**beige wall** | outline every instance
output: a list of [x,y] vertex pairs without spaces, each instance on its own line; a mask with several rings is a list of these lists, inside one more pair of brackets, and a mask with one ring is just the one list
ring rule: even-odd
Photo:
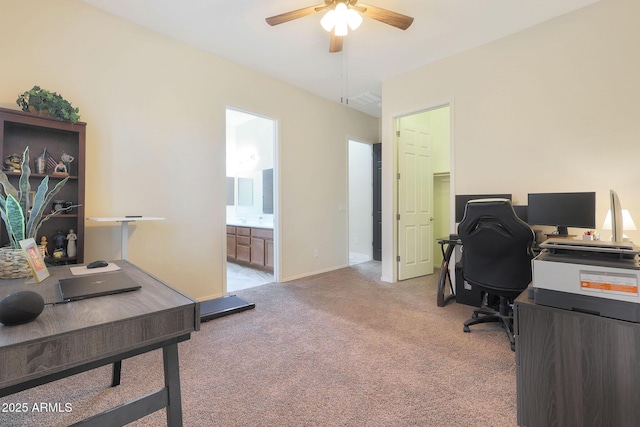
[[[17,2],[0,0],[0,25],[2,78],[0,106],[16,109],[16,96],[36,84],[61,94],[81,110],[81,120],[87,122],[87,216],[108,216],[134,214],[166,217],[167,221],[143,223],[130,227],[129,259],[153,274],[199,299],[224,295],[225,165],[225,107],[229,106],[278,119],[278,155],[280,203],[280,276],[285,280],[343,266],[348,263],[346,206],[347,202],[347,139],[379,140],[379,121],[242,67],[114,17],[75,0]],[[120,239],[118,224],[103,226],[87,222],[86,259],[119,257]],[[313,258],[313,249],[318,247],[320,256]]]
[[[392,143],[393,117],[451,102],[453,155],[452,182],[456,193],[513,193],[516,203],[525,203],[528,192],[597,191],[597,226],[601,225],[607,212],[609,188],[617,191],[625,208],[640,220],[640,167],[640,51],[637,46],[640,34],[637,18],[640,14],[640,3],[633,0],[603,0],[593,5],[505,38],[391,79],[383,84],[383,113],[382,120],[383,162],[388,165],[394,165],[395,151]],[[387,221],[383,227],[383,277],[395,279],[396,275],[392,261],[395,256],[393,221]],[[384,218],[393,218],[395,191],[393,184],[394,168],[386,168],[384,172],[383,196]],[[627,232],[636,242],[640,242],[640,232]]]

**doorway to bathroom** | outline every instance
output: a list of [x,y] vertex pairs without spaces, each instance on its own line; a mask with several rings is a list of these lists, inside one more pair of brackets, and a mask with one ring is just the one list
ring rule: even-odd
[[275,156],[276,146],[276,120],[231,108],[226,108],[226,227],[227,231],[226,260],[226,293],[274,282],[277,275],[277,248],[278,242],[276,230],[277,206],[277,177]]

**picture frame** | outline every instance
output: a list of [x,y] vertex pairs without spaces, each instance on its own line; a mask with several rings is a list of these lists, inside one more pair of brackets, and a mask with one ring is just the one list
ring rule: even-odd
[[33,238],[31,238],[22,240],[19,242],[21,247],[25,253],[27,261],[31,269],[33,277],[38,284],[51,275],[50,274],[38,246]]

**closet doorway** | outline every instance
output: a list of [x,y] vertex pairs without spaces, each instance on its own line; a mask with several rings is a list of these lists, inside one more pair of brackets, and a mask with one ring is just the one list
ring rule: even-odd
[[278,244],[277,233],[277,197],[276,120],[231,108],[226,108],[226,227],[227,231],[226,260],[226,292],[228,293],[276,281]]

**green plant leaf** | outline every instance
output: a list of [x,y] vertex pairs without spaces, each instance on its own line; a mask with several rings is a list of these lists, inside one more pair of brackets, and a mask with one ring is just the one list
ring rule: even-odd
[[31,171],[29,164],[29,147],[27,146],[23,153],[21,165],[21,175],[19,181],[19,194],[18,200],[22,206],[23,212],[29,212],[29,194],[31,190],[29,179]]
[[38,111],[48,111],[51,117],[60,120],[68,120],[73,123],[77,122],[80,117],[78,113],[79,109],[72,106],[70,102],[64,99],[60,94],[43,89],[38,86],[34,86],[31,90],[27,91],[20,95],[16,102],[24,112],[32,109]]
[[0,171],[0,185],[2,185],[5,197],[6,196],[11,195],[17,198],[19,197],[18,192],[18,190],[10,183],[8,178],[6,174],[4,172]]
[[53,213],[46,216],[47,217],[42,217],[45,208],[68,181],[69,177],[64,178],[62,181],[58,182],[54,188],[46,194],[42,202],[38,201],[38,196],[42,188],[45,193],[48,188],[48,176],[46,176],[41,183],[36,194],[36,196],[27,227],[27,238],[32,236],[35,240],[38,231],[43,222],[47,220],[51,217],[65,212],[67,210],[65,209],[58,210]]
[[8,228],[11,244],[14,249],[20,248],[19,241],[25,239],[25,220],[21,206],[17,199],[11,195],[8,195],[6,201],[6,221]]
[[35,240],[35,234],[34,230],[38,227],[37,223],[41,220],[44,213],[45,206],[45,200],[48,189],[49,176],[45,176],[38,187],[35,195],[31,212],[28,219],[26,231],[27,237],[34,237]]

